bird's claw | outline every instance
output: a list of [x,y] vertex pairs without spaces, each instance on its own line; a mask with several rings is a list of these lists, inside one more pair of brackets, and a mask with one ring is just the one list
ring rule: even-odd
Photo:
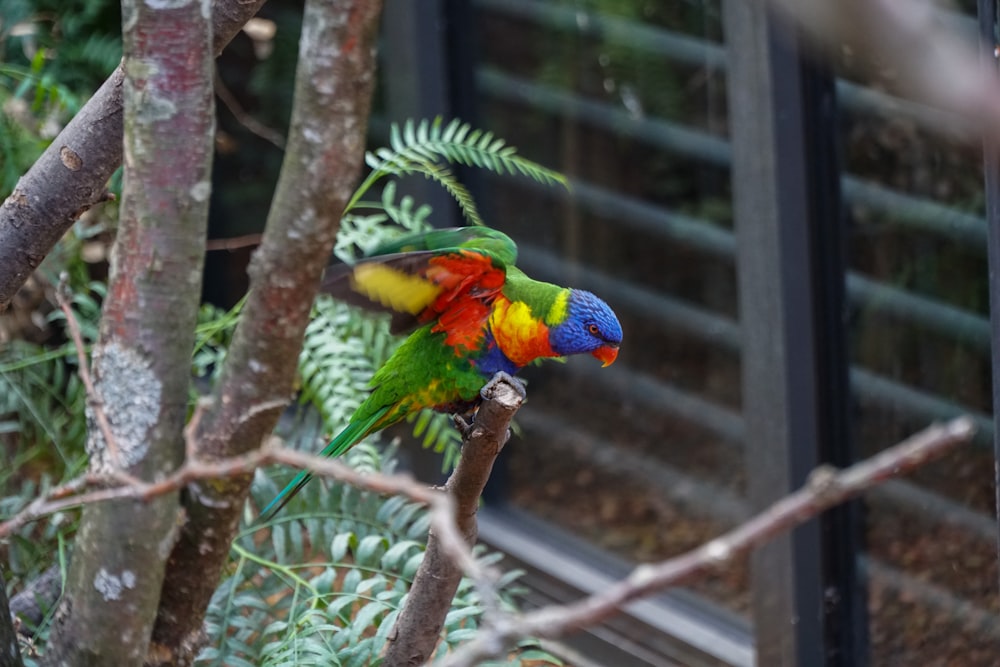
[[454,424],[456,429],[462,437],[463,441],[467,439],[473,427],[472,422],[459,413],[452,415]]
[[505,383],[511,386],[516,392],[522,400],[526,399],[526,389],[522,381],[503,371],[498,371],[484,387],[480,390],[480,396],[485,400],[492,400],[497,386],[501,383]]

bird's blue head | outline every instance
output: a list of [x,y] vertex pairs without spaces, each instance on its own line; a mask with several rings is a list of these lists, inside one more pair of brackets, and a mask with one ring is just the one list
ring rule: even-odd
[[573,289],[570,293],[566,306],[566,316],[561,322],[550,328],[549,341],[553,351],[560,356],[584,353],[589,353],[601,361],[606,367],[615,361],[622,339],[622,328],[615,314],[605,302],[590,292]]

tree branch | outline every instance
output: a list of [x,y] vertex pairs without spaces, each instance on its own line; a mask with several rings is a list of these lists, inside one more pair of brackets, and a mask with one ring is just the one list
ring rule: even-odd
[[873,457],[840,471],[824,466],[813,472],[804,488],[780,500],[761,513],[719,537],[685,554],[654,564],[640,565],[625,579],[601,592],[569,605],[554,605],[521,615],[504,614],[501,619],[486,620],[476,637],[441,662],[442,667],[472,667],[504,653],[519,640],[525,638],[558,638],[585,627],[595,625],[616,614],[629,602],[729,565],[733,560],[779,534],[802,524],[824,511],[892,477],[905,474],[971,439],[975,431],[974,421],[962,416],[943,425],[934,425]]
[[444,623],[463,574],[470,574],[482,594],[482,602],[489,609],[495,600],[494,591],[483,572],[471,572],[468,564],[462,565],[460,557],[469,553],[478,536],[476,516],[482,492],[489,477],[496,458],[509,437],[509,424],[525,398],[524,389],[520,382],[499,372],[481,393],[484,400],[477,413],[474,425],[465,429],[461,459],[444,486],[445,490],[455,502],[457,527],[463,541],[460,550],[446,543],[435,530],[430,531],[425,554],[406,599],[406,604],[390,633],[383,664],[387,667],[405,667],[423,665],[429,660],[439,640]]
[[[501,654],[521,638],[556,638],[601,622],[618,613],[626,603],[723,567],[775,535],[800,525],[823,511],[893,477],[905,475],[972,438],[975,429],[973,421],[964,416],[941,426],[935,425],[863,462],[841,471],[820,467],[803,489],[775,503],[769,509],[701,547],[661,563],[638,566],[628,578],[598,594],[569,605],[548,607],[523,615],[502,614],[493,607],[481,629],[481,634],[443,661],[446,667],[472,666]],[[193,458],[169,476],[156,482],[122,481],[114,473],[88,474],[52,490],[0,525],[0,540],[30,521],[74,507],[117,498],[145,501],[196,482],[248,475],[259,466],[278,464],[304,470],[381,494],[401,495],[430,507],[432,532],[448,557],[457,559],[466,574],[476,583],[488,608],[494,591],[487,574],[472,557],[467,526],[460,531],[456,523],[456,502],[452,495],[428,487],[406,475],[388,475],[354,470],[340,461],[271,445],[225,460],[204,461]],[[477,425],[483,430],[466,437],[463,459],[493,459],[490,442],[501,433],[502,413],[494,423],[488,401]],[[412,629],[397,627],[392,642],[397,643]],[[499,411],[514,409],[506,397],[497,398]],[[23,609],[25,592],[15,596],[15,608]],[[481,460],[471,465],[482,474],[485,470]],[[422,596],[415,581],[410,597]],[[419,664],[402,655],[400,664]],[[58,572],[53,573],[53,589],[58,589]],[[485,446],[476,446],[476,438],[486,438]],[[461,485],[464,493],[470,492],[474,485]]]
[[[63,130],[19,182],[12,193],[0,206],[0,312],[5,309],[16,292],[80,215],[94,205],[107,199],[107,182],[122,161],[124,70],[119,66]],[[248,20],[256,14],[265,0],[219,0],[212,3],[213,52],[217,56]]]
[[[332,249],[339,220],[360,172],[374,78],[375,44],[381,1],[351,0],[336,3],[308,0],[305,7],[291,123],[285,157],[262,241],[250,265],[251,290],[228,353],[212,406],[204,415],[196,438],[201,457],[211,459],[240,455],[259,446],[272,431],[283,405],[290,399],[298,355],[320,277]],[[154,637],[155,649],[151,664],[189,665],[200,643],[202,619],[227,558],[249,488],[250,474],[209,485],[191,485],[183,501],[188,516],[169,561]]]
[[[151,482],[125,475],[116,470],[88,473],[52,489],[0,524],[0,539],[6,538],[28,523],[53,514],[77,507],[115,500],[128,499],[147,503],[158,497],[175,492],[198,482],[248,476],[259,467],[276,464],[298,469],[308,469],[318,476],[330,478],[377,494],[402,496],[429,507],[431,514],[431,527],[443,551],[458,564],[475,581],[485,581],[486,575],[473,557],[464,531],[460,532],[456,522],[455,502],[451,495],[429,487],[407,475],[389,475],[367,471],[359,472],[338,459],[332,459],[274,445],[273,442],[242,455],[224,459],[208,460],[191,457],[169,475]],[[55,568],[46,573],[43,588],[53,587],[58,592],[59,571]],[[30,611],[32,607],[24,591],[15,597],[17,609]],[[195,430],[189,427],[186,434],[188,450],[196,451]],[[205,405],[200,404],[191,423],[196,423]]]

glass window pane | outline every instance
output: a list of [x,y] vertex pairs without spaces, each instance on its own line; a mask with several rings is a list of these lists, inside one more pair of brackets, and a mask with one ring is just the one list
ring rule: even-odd
[[[882,94],[894,82],[862,72],[846,59],[840,65],[851,83],[841,82],[841,100],[844,123],[845,196],[849,209],[849,287],[851,298],[852,388],[858,407],[857,435],[860,455],[870,455],[934,420],[968,411],[979,417],[981,430],[975,443],[903,480],[893,481],[868,496],[865,568],[869,577],[873,664],[995,664],[1000,625],[998,619],[995,503],[991,405],[991,370],[984,201],[981,148],[962,133],[960,123],[946,119],[944,134],[939,116]],[[955,17],[959,25],[973,17]]]

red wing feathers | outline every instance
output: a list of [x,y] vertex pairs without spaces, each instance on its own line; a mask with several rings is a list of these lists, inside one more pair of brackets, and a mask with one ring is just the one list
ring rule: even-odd
[[436,320],[434,331],[446,331],[449,345],[471,350],[476,348],[482,337],[484,324],[489,315],[491,304],[503,287],[506,275],[502,263],[495,263],[490,254],[467,249],[457,248],[448,251],[421,251],[378,256],[363,260],[353,265],[339,265],[327,270],[321,289],[349,303],[373,310],[392,312],[392,332],[401,333]]

